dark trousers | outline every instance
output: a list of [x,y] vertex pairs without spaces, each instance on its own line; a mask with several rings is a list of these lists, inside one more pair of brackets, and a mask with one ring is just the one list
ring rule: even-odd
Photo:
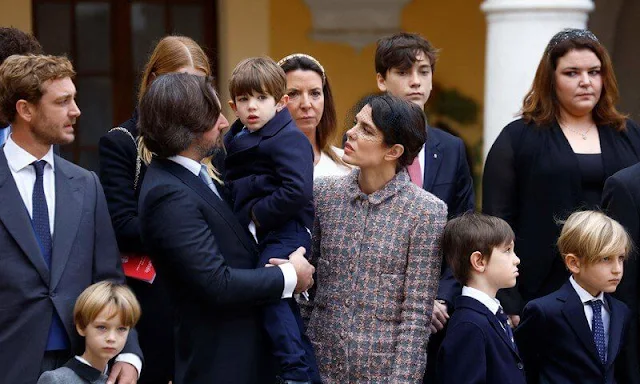
[[[263,323],[272,346],[272,352],[279,365],[281,378],[285,380],[308,381],[315,383],[321,383],[314,352],[310,341],[304,331],[304,327],[299,308],[295,300],[291,298],[281,300],[277,303],[263,307]],[[301,246],[306,247],[307,253],[311,251],[310,235],[305,227],[294,221],[290,221],[276,231],[272,231],[261,237],[259,233],[260,247],[260,259],[258,264],[259,268],[267,264],[270,258],[284,258]]]
[[40,375],[44,372],[54,370],[63,366],[72,356],[71,352],[68,350],[56,350],[54,351],[45,351],[41,364],[40,371]]

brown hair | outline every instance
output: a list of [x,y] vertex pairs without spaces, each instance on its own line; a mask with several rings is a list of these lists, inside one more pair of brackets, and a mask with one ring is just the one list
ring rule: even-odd
[[212,78],[180,73],[171,73],[159,77],[153,82],[143,97],[139,105],[139,126],[145,145],[158,156],[165,158],[176,155],[187,149],[198,136],[212,129],[221,112],[221,106],[215,91]]
[[601,212],[595,211],[579,211],[571,214],[564,224],[557,242],[558,248],[563,259],[569,254],[575,255],[578,259],[583,260],[588,264],[593,264],[605,257],[616,257],[623,255],[627,258],[630,253],[633,246],[632,242],[627,232],[618,222]]
[[20,55],[31,54],[40,55],[44,53],[41,45],[33,35],[12,27],[0,27],[0,64],[10,56],[15,55]]
[[129,327],[134,327],[138,321],[141,315],[141,310],[140,305],[133,292],[125,285],[109,281],[104,281],[90,285],[82,292],[77,299],[74,307],[73,316],[74,322],[77,327],[84,330],[90,323],[96,319],[100,312],[110,305],[114,306],[115,310],[112,316],[119,315],[122,325]]
[[[138,102],[142,99],[154,77],[175,72],[184,67],[191,67],[201,71],[207,76],[211,76],[211,69],[209,60],[205,52],[195,41],[188,37],[177,35],[171,35],[163,38],[157,43],[146,64],[142,76],[138,94]],[[141,158],[147,165],[151,162],[152,156],[152,152],[148,150],[142,138],[141,134],[138,139],[138,151]],[[217,180],[220,181],[218,172],[212,164],[209,157],[202,162],[207,165],[210,175]]]
[[20,100],[25,100],[32,104],[37,104],[43,95],[44,90],[43,84],[49,80],[54,80],[68,77],[72,79],[75,75],[71,62],[65,57],[38,55],[28,55],[24,56],[14,55],[6,59],[0,67],[0,120],[13,122],[17,114],[16,103]]
[[249,95],[255,92],[270,95],[275,99],[277,104],[286,92],[286,76],[284,72],[271,58],[265,57],[255,57],[242,60],[233,71],[229,83],[229,90],[233,103],[237,96]]
[[494,248],[507,244],[515,239],[514,232],[506,221],[496,217],[474,212],[468,212],[449,221],[445,226],[442,243],[442,250],[455,278],[463,285],[470,279],[471,267],[470,257],[472,253],[478,251],[488,261]]
[[340,157],[336,155],[334,151],[330,149],[331,144],[335,138],[337,131],[337,121],[335,105],[328,77],[326,75],[324,69],[316,59],[308,55],[302,54],[292,54],[280,60],[279,65],[284,70],[285,74],[295,70],[312,71],[318,74],[321,78],[323,82],[322,90],[324,97],[324,104],[323,113],[316,129],[316,142],[320,150],[326,154],[334,162],[342,165],[345,164]]
[[409,69],[416,61],[416,56],[420,53],[424,53],[429,60],[432,72],[435,72],[435,68],[438,54],[439,51],[431,45],[431,43],[418,34],[402,32],[393,35],[384,37],[378,40],[375,55],[375,69],[384,79],[389,69],[396,68],[403,70]]
[[[549,43],[539,63],[531,88],[524,98],[521,114],[524,120],[528,123],[532,121],[537,125],[542,126],[551,124],[561,116],[555,88],[555,73],[559,59],[572,50],[591,50],[601,62],[601,74],[603,82],[602,92],[600,98],[592,112],[593,119],[597,126],[610,125],[617,131],[626,130],[626,116],[620,113],[615,106],[619,97],[618,86],[610,56],[605,48],[590,32],[582,30],[566,30],[558,33]],[[583,33],[570,33],[574,31],[583,31]]]

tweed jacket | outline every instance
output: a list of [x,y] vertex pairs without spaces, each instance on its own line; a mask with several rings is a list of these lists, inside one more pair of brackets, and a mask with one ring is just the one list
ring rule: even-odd
[[441,200],[411,183],[408,175],[404,169],[381,189],[369,195],[362,193],[357,183],[359,170],[355,169],[347,176],[317,180],[313,190],[316,209],[311,260],[317,271],[317,287],[311,303],[305,309],[309,311],[308,335],[312,341],[316,353],[323,383],[421,383],[426,365],[426,352],[432,308],[437,291],[440,272],[439,242],[447,217],[447,207]]

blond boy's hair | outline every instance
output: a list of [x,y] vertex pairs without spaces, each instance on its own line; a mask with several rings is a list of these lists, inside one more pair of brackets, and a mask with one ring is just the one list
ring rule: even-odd
[[592,264],[606,257],[617,257],[622,255],[626,259],[630,253],[633,246],[631,239],[623,226],[613,219],[598,211],[579,211],[571,214],[564,224],[557,243],[561,255],[564,259],[568,254],[572,254],[587,264]]
[[74,324],[81,329],[85,329],[98,315],[105,307],[112,305],[115,309],[111,317],[119,315],[122,325],[129,327],[134,327],[141,315],[141,310],[140,305],[133,292],[127,286],[109,281],[103,281],[92,285],[85,289],[80,295],[75,303],[74,312]]
[[283,69],[274,62],[271,58],[265,57],[253,57],[241,61],[235,68],[231,76],[229,83],[229,90],[233,103],[237,96],[249,95],[255,92],[273,96],[277,104],[284,95],[286,91],[286,75]]

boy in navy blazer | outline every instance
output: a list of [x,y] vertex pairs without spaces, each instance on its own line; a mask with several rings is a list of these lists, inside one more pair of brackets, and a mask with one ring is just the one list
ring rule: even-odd
[[631,242],[625,230],[619,223],[600,212],[584,211],[573,213],[565,222],[557,243],[561,255],[572,276],[560,289],[548,295],[532,301],[525,306],[520,324],[516,329],[515,338],[527,368],[528,383],[625,383],[628,381],[614,377],[614,367],[621,354],[625,353],[623,341],[629,322],[629,309],[609,294],[615,291],[623,275],[623,264],[631,249]]
[[513,287],[517,281],[519,260],[514,251],[514,234],[509,225],[502,219],[477,213],[467,213],[448,222],[443,235],[442,249],[456,279],[463,285],[462,295],[456,298],[455,308],[438,354],[436,372],[437,382],[444,384],[479,384],[483,383],[522,384],[526,383],[523,363],[519,356],[507,318],[495,296],[499,289]]
[[[231,127],[224,140],[227,151],[224,179],[230,191],[233,202],[234,211],[240,222],[249,229],[259,243],[260,257],[257,267],[263,267],[272,258],[278,258],[290,253],[300,247],[310,250],[310,230],[314,218],[313,197],[313,150],[307,138],[296,126],[287,109],[286,74],[271,58],[249,58],[239,63],[233,71],[229,85],[231,99],[230,104],[238,119]],[[280,366],[280,377],[286,383],[321,383],[311,343],[305,334],[298,306],[294,299],[290,298],[264,307],[264,324],[272,343],[272,351]]]

